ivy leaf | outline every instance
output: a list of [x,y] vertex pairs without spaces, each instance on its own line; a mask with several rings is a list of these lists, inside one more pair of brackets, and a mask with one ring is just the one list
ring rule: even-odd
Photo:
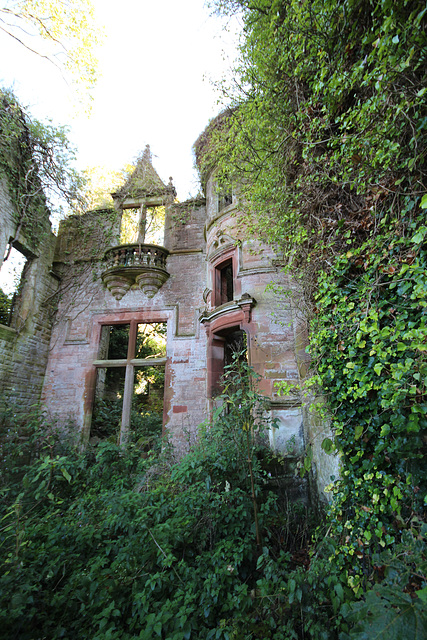
[[363,432],[363,426],[361,425],[357,425],[355,428],[355,439],[357,440],[362,436]]
[[305,457],[304,460],[304,470],[308,472],[311,470],[311,466],[312,462],[310,458],[309,457]]
[[67,481],[69,484],[71,480],[71,476],[67,470],[63,467],[61,467],[61,471],[64,477]]
[[423,226],[422,226],[415,235],[411,238],[411,242],[415,244],[419,244],[423,241],[425,236],[427,232],[427,227]]
[[422,605],[419,599],[414,600],[407,594],[396,591],[396,587],[392,588],[384,588],[378,587],[375,591],[371,591],[366,594],[364,602],[359,602],[351,606],[352,610],[348,617],[349,621],[356,623],[349,635],[351,640],[402,640],[408,638],[412,640],[423,640],[427,633],[427,618],[424,605]]
[[374,370],[377,375],[380,375],[383,368],[383,364],[379,363],[378,363],[374,365]]
[[423,589],[416,591],[416,595],[426,604],[427,604],[427,587],[426,585]]
[[334,450],[334,446],[333,442],[330,438],[326,438],[322,441],[321,446],[321,448],[328,454],[329,454]]
[[427,209],[427,194],[426,194],[422,197],[421,201],[420,206],[422,209]]

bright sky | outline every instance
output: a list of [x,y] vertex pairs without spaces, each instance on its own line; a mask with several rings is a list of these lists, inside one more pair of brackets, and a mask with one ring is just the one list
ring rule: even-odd
[[70,89],[54,66],[27,51],[4,34],[0,34],[0,54],[4,67],[0,74],[0,83],[3,87],[12,88],[20,101],[38,119],[51,118],[54,124],[68,124],[71,128],[70,137],[78,149],[79,168],[100,165],[117,171],[130,162],[150,143],[153,163],[163,181],[172,176],[181,201],[198,192],[197,176],[193,168],[192,145],[210,119],[220,111],[219,96],[209,80],[220,80],[234,58],[238,24],[212,17],[203,0],[118,0],[94,0],[98,24],[105,29],[106,38],[99,54],[100,77],[95,91],[91,116],[77,115]]

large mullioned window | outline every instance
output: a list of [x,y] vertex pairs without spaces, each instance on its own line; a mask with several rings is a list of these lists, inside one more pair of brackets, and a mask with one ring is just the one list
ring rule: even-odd
[[162,428],[165,365],[166,361],[166,323],[141,323],[135,320],[129,323],[106,324],[102,326],[98,355],[98,359],[94,362],[97,372],[91,430],[91,438],[104,439],[112,436],[121,444],[127,443],[131,431],[149,440],[149,434]]

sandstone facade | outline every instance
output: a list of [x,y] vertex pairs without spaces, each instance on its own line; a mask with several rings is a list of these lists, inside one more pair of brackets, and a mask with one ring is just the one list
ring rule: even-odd
[[[1,379],[3,395],[28,407],[38,401],[58,424],[71,426],[82,443],[90,441],[95,393],[104,372],[110,367],[122,368],[124,384],[120,438],[123,442],[132,426],[130,416],[135,370],[148,364],[136,357],[133,341],[140,325],[163,322],[167,329],[165,354],[153,363],[164,367],[165,381],[162,428],[170,435],[177,450],[183,453],[197,436],[198,426],[209,418],[216,401],[230,345],[245,336],[249,362],[260,376],[260,390],[269,398],[269,415],[280,427],[270,432],[271,446],[296,460],[309,440],[320,453],[319,426],[306,415],[304,425],[302,406],[297,397],[279,397],[276,382],[294,382],[306,374],[306,324],[293,306],[292,295],[281,301],[268,286],[274,283],[292,291],[292,284],[281,270],[280,260],[271,248],[246,235],[239,224],[241,204],[237,194],[221,194],[212,173],[206,181],[206,196],[178,204],[172,182],[163,183],[153,168],[148,148],[127,184],[114,196],[115,208],[70,217],[61,224],[56,241],[46,220],[37,247],[26,246],[25,233],[18,240],[32,261],[24,279],[21,299],[10,327],[0,326]],[[111,360],[103,346],[106,327],[125,327],[129,334],[129,350],[121,359]],[[0,191],[2,250],[13,235],[15,217],[5,184]],[[158,207],[164,207],[164,241],[155,245],[146,241],[147,215]],[[121,229],[128,209],[139,213],[136,242],[121,242]],[[325,468],[319,482],[324,485]]]

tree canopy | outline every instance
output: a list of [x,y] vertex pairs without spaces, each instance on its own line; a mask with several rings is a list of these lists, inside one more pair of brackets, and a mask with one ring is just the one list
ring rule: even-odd
[[240,12],[244,27],[239,62],[235,72],[235,84],[226,88],[226,98],[233,109],[226,135],[222,135],[219,144],[211,143],[210,152],[222,178],[243,180],[257,217],[257,225],[266,235],[293,250],[296,238],[311,245],[322,237],[322,245],[333,235],[334,244],[346,243],[346,233],[361,239],[385,211],[398,216],[409,207],[412,211],[426,190],[425,130],[427,126],[425,102],[426,34],[426,9],[424,1],[318,0],[280,2],[272,0],[219,0],[213,4],[219,12]]
[[95,24],[93,0],[5,0],[0,8],[0,29],[31,51],[48,59],[67,73],[80,90],[86,92],[92,89],[96,81],[96,61],[94,49],[99,40],[100,30]]

